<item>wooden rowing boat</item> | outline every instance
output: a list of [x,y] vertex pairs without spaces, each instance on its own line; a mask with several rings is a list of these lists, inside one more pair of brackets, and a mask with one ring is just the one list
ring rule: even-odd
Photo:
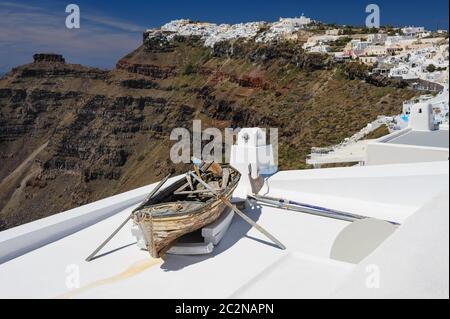
[[[152,257],[158,258],[180,237],[186,234],[197,230],[217,220],[227,207],[220,199],[212,194],[202,185],[186,174],[185,178],[178,180],[144,203],[133,213],[133,220],[140,228],[146,241],[147,248]],[[240,179],[240,173],[229,165],[220,165],[216,163],[202,163],[201,169],[196,169],[197,174],[223,198],[230,199]]]

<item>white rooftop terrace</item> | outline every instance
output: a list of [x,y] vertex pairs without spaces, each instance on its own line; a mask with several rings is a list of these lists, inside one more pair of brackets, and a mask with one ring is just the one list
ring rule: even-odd
[[[375,165],[400,163],[423,162],[445,161],[449,159],[449,131],[442,128],[438,130],[420,130],[413,127],[418,125],[417,120],[412,121],[414,117],[410,116],[409,122],[409,127],[392,133],[376,140],[370,141],[367,145],[365,165]],[[427,118],[423,118],[424,122],[429,125],[433,124]],[[419,125],[423,125],[420,121]]]
[[411,130],[404,134],[395,137],[385,142],[390,144],[413,145],[428,147],[445,148],[449,148],[449,131],[447,130],[423,131],[419,131]]
[[[85,261],[86,256],[117,227],[156,184],[151,185],[109,198],[31,223],[0,232],[0,294],[0,298],[243,298],[251,297],[284,298],[385,297],[448,297],[448,161],[439,162],[279,172],[269,178],[260,194],[287,198],[312,204],[402,223],[398,230],[359,265],[330,259],[331,248],[337,236],[349,223],[344,221],[262,206],[246,208],[245,212],[281,240],[288,248],[283,252],[236,216],[226,235],[210,256],[167,256],[162,259],[152,259],[147,252],[138,249],[130,232],[131,222],[102,250],[99,257],[89,263]],[[382,288],[374,290],[364,286],[366,263],[377,264],[381,267]],[[75,274],[79,274],[79,289],[70,285]]]

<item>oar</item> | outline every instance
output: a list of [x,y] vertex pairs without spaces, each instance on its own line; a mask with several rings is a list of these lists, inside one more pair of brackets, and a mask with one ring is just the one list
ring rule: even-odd
[[[255,200],[259,203],[263,205],[304,213],[310,214],[318,216],[325,217],[342,220],[350,222],[365,219],[370,217],[346,212],[309,204],[296,202],[286,199],[264,196],[254,194],[252,195],[248,195],[248,197]],[[396,222],[385,220],[387,222],[400,227],[400,224]]]
[[248,223],[259,231],[267,237],[278,246],[278,247],[283,250],[287,248],[277,239],[266,230],[255,222],[236,207],[232,204],[224,197],[220,196],[216,191],[200,178],[192,172],[190,172],[190,175],[200,183],[219,199],[227,206]]
[[101,249],[119,232],[121,228],[123,228],[133,216],[134,213],[145,205],[145,203],[153,197],[156,193],[165,183],[169,178],[171,176],[170,174],[167,176],[162,180],[160,182],[145,199],[137,208],[132,211],[132,212],[126,219],[100,246],[89,255],[86,259],[87,262],[90,262]]

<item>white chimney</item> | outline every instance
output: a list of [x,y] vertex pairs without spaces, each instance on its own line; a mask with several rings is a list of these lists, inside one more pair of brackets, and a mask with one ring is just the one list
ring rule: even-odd
[[246,199],[248,193],[251,193],[251,183],[250,185],[249,175],[251,169],[251,176],[254,180],[260,175],[270,175],[275,173],[278,169],[275,163],[274,154],[272,145],[266,143],[266,132],[259,128],[242,128],[238,134],[236,145],[232,145],[231,150],[230,164],[240,172],[242,176],[238,187],[232,197]]
[[430,131],[435,130],[435,125],[433,119],[433,109],[431,104],[419,103],[412,106],[409,121],[409,128],[419,131]]

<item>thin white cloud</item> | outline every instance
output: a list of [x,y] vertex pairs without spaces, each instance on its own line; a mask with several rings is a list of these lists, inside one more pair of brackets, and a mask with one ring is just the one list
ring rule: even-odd
[[144,27],[136,25],[126,22],[120,21],[105,17],[92,15],[88,15],[84,16],[85,20],[98,24],[115,28],[125,31],[130,32],[142,32],[144,29]]
[[[128,32],[139,32],[143,31],[146,27],[123,21],[118,19],[91,13],[85,13],[83,9],[82,11],[81,19],[90,23],[101,25],[107,27],[111,27],[120,30]],[[32,12],[50,16],[61,16],[65,17],[65,13],[53,11],[34,6],[32,5],[15,3],[11,2],[0,2],[0,7],[4,7],[1,10],[8,9],[14,12],[16,14],[21,12],[16,10],[22,10],[22,13],[28,13]]]
[[38,7],[32,6],[33,5],[23,4],[12,2],[3,1],[1,2],[0,3],[0,7],[14,9],[18,9],[33,10],[37,11],[38,10],[42,10]]
[[64,54],[67,61],[103,67],[112,67],[119,58],[137,47],[141,41],[144,28],[130,23],[104,16],[85,14],[81,11],[81,29],[69,29],[65,27],[66,12],[49,11],[33,6],[0,1],[0,51],[0,72],[4,72],[17,65],[30,62],[33,54],[37,52],[52,52]]

